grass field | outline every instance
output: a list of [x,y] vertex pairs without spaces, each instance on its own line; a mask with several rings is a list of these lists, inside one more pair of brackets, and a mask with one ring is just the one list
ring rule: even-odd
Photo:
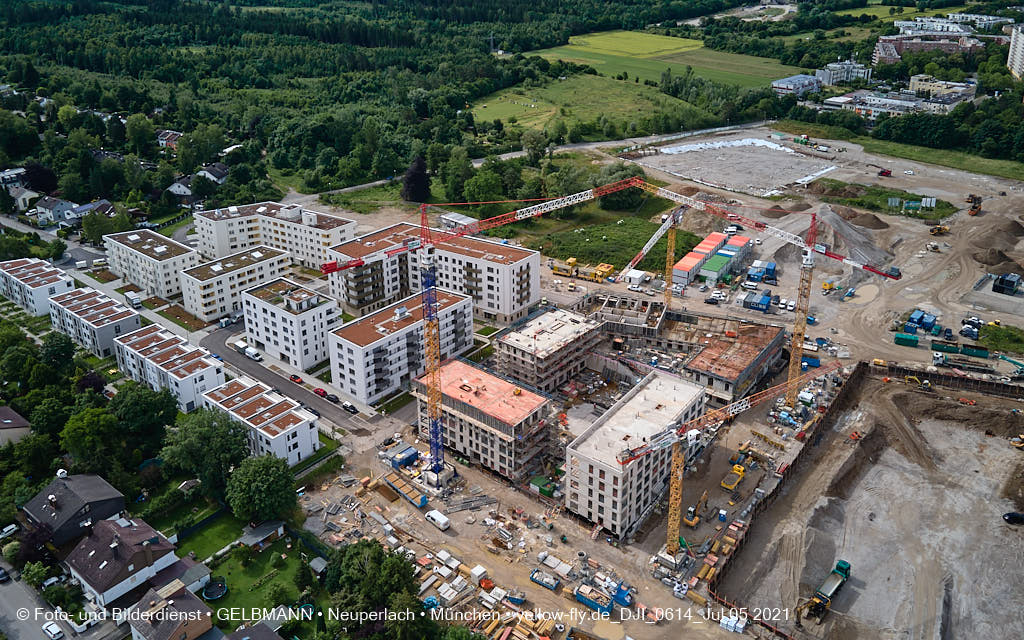
[[500,119],[506,122],[514,116],[518,124],[526,128],[543,129],[552,120],[562,118],[568,121],[588,122],[598,119],[603,115],[619,121],[628,121],[661,111],[686,112],[694,117],[709,115],[686,102],[664,94],[652,87],[600,76],[581,74],[562,80],[555,80],[540,88],[511,87],[489,95],[477,101],[472,110],[475,119]]
[[1024,353],[1024,329],[1015,326],[1007,325],[999,327],[985,326],[981,327],[980,332],[979,343],[990,349],[1018,354]]
[[[614,222],[595,225],[586,225],[586,232],[562,231],[548,234],[539,242],[529,243],[530,248],[541,250],[544,255],[564,260],[575,256],[581,264],[612,263],[618,270],[626,265],[642,247],[659,226],[659,224],[636,218],[626,218],[621,225]],[[660,272],[664,271],[667,240],[663,236],[636,268]],[[694,248],[701,238],[689,232],[681,231],[676,234],[675,256],[681,257]]]
[[571,37],[569,45],[531,52],[551,60],[559,59],[592,66],[603,75],[616,76],[625,71],[631,78],[659,81],[664,70],[670,68],[677,72],[687,65],[691,66],[696,75],[717,81],[748,87],[764,86],[774,79],[798,73],[800,69],[783,65],[771,59],[706,50],[700,41],[638,32],[614,31]]
[[195,551],[197,560],[201,562],[240,537],[245,523],[229,513],[221,516],[205,527],[201,529],[177,544],[178,548],[176,552],[179,557],[184,557],[190,551]]
[[846,15],[859,16],[865,14],[870,15],[885,21],[894,20],[912,20],[917,17],[933,16],[938,15],[945,15],[949,13],[958,13],[964,9],[964,5],[951,7],[917,10],[910,7],[905,7],[902,14],[894,14],[890,16],[889,10],[894,7],[879,5],[871,5],[867,7],[844,10],[834,12],[838,15]]

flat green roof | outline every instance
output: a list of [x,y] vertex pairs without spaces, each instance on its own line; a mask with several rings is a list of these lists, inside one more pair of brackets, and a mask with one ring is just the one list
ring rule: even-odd
[[715,255],[708,259],[701,268],[702,271],[719,272],[723,270],[729,263],[729,257]]

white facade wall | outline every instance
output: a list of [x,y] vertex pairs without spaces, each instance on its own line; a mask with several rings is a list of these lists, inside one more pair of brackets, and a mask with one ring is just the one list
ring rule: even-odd
[[55,268],[44,260],[33,258],[5,261],[0,264],[0,294],[34,316],[50,315],[49,297],[75,289],[74,280],[61,270]]
[[301,370],[308,370],[317,364],[329,359],[327,335],[341,323],[341,315],[335,300],[315,293],[287,280],[279,279],[243,292],[241,303],[245,319],[246,339],[249,344],[263,351],[269,356],[290,364]]
[[[288,270],[291,263],[289,254],[264,246],[259,246],[198,266],[180,274],[184,306],[187,311],[205,322],[210,322],[241,309],[241,295],[244,290],[284,275]],[[233,268],[231,264],[244,266]]]
[[[425,370],[425,350],[423,324],[419,296],[412,296],[374,314],[350,322],[328,335],[332,377],[332,384],[366,404],[376,403],[402,389],[407,389],[411,380],[422,375]],[[438,315],[441,355],[442,360],[458,355],[472,347],[472,301],[468,297],[438,290],[439,310]],[[390,321],[399,307],[405,307],[410,313],[409,321],[399,321],[397,329],[383,333],[377,330],[376,326],[394,326]]]
[[[198,255],[195,251],[168,238],[147,230],[136,231],[104,236],[109,270],[125,280],[142,288],[145,293],[167,299],[181,292],[180,273],[198,264]],[[160,251],[160,247],[164,247],[165,251]],[[131,239],[139,238],[138,242]]]
[[51,323],[55,330],[65,333],[75,342],[98,357],[104,358],[114,354],[116,337],[141,329],[141,316],[135,311],[91,288],[82,288],[49,298]]
[[201,406],[201,398],[203,393],[224,383],[225,378],[222,365],[204,348],[191,345],[182,338],[156,325],[151,325],[115,340],[115,355],[119,367],[128,377],[157,391],[166,388],[174,394],[182,411],[189,412]]
[[1009,53],[1007,62],[1007,66],[1012,75],[1018,80],[1024,79],[1024,25],[1017,25],[1012,28]]
[[123,581],[104,591],[99,591],[88,583],[74,568],[69,566],[69,570],[73,578],[77,579],[81,584],[83,592],[93,594],[95,602],[101,606],[107,606],[122,596],[143,585],[160,571],[177,562],[178,558],[173,552],[169,552],[154,561],[153,565],[140,568]]

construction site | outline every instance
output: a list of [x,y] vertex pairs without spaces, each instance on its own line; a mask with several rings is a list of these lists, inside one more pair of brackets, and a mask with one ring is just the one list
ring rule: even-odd
[[[416,416],[396,432],[378,433],[374,448],[347,455],[345,471],[302,494],[308,529],[332,546],[370,537],[414,562],[425,607],[460,613],[472,629],[493,640],[659,638],[684,623],[686,636],[716,638],[737,634],[766,638],[949,638],[994,635],[1024,636],[1024,621],[1004,612],[1024,602],[1024,585],[1010,577],[1021,566],[1022,532],[1001,515],[1024,510],[1024,363],[978,345],[978,327],[1012,324],[1023,298],[992,285],[1019,268],[1024,192],[1018,183],[901,161],[899,171],[885,170],[853,144],[786,141],[756,128],[637,156],[666,187],[633,178],[470,224],[473,232],[545,213],[616,190],[637,188],[678,205],[631,264],[582,269],[574,263],[549,261],[539,283],[547,296],[528,316],[487,337],[495,355],[477,363],[439,357],[433,276],[425,263],[423,306],[426,373],[410,381]],[[828,201],[814,181],[826,173],[836,179],[895,186],[965,206],[939,222],[873,212]],[[661,236],[669,237],[664,273],[636,273],[634,267]],[[672,255],[676,228],[707,235],[690,256]],[[786,195],[777,202],[737,194]],[[737,163],[733,176],[713,163]],[[429,206],[423,206],[421,228],[428,231]]]

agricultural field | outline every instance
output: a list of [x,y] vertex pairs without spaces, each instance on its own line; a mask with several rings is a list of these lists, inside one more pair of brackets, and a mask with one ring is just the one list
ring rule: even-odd
[[682,100],[663,94],[653,87],[587,74],[581,74],[559,81],[554,81],[540,88],[511,87],[482,98],[472,107],[473,116],[476,121],[500,119],[508,123],[512,117],[523,128],[542,129],[554,119],[561,118],[567,121],[590,122],[603,116],[620,121],[636,119],[658,112],[686,112],[688,120],[710,115]]
[[625,72],[632,78],[659,81],[663,72],[669,68],[678,71],[689,64],[696,75],[720,82],[749,87],[766,86],[771,80],[801,72],[798,68],[787,66],[770,59],[715,51],[704,48],[700,41],[638,32],[612,31],[571,37],[569,45],[531,52],[551,60],[559,59],[580,64],[588,64],[604,75],[615,76]]

